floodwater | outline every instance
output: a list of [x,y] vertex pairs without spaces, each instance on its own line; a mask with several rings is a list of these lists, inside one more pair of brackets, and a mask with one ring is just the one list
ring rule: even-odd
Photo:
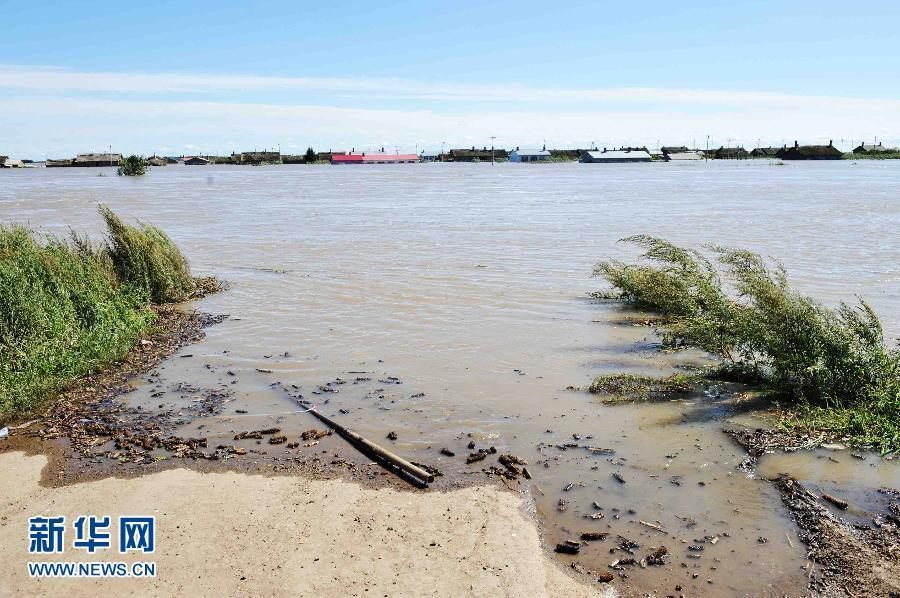
[[[199,302],[199,309],[232,316],[158,369],[162,386],[183,382],[234,391],[223,417],[203,418],[203,433],[230,443],[234,432],[278,423],[290,438],[315,424],[308,414],[284,415],[297,407],[273,382],[297,385],[323,412],[407,457],[459,476],[496,462],[494,458],[467,467],[468,441],[525,457],[534,479],[526,483],[548,546],[588,531],[610,532],[609,538],[582,548],[581,555],[556,557],[601,572],[626,553],[610,551],[622,536],[638,543],[637,560],[661,545],[671,554],[665,566],[626,569],[633,591],[721,595],[795,595],[805,588],[804,553],[777,494],[762,477],[785,471],[814,486],[865,503],[873,488],[900,485],[900,465],[870,454],[863,463],[844,451],[765,456],[755,477],[735,469],[743,454],[720,429],[728,423],[753,421],[732,411],[713,389],[683,402],[609,406],[567,386],[584,387],[597,373],[667,373],[681,363],[702,361],[702,355],[660,353],[652,328],[622,324],[627,309],[587,298],[601,284],[589,275],[596,260],[636,255],[616,239],[645,232],[690,245],[709,243],[742,246],[783,260],[795,286],[831,305],[863,295],[881,316],[889,339],[900,336],[900,162],[770,164],[766,161],[607,165],[434,164],[354,167],[163,167],[142,178],[116,178],[111,170],[49,169],[0,172],[0,217],[64,235],[69,226],[97,234],[102,227],[94,206],[103,201],[123,216],[143,219],[164,228],[186,252],[196,274],[213,274],[229,281],[232,289]],[[128,398],[147,409],[177,404],[177,393],[151,398],[158,386],[145,384]],[[574,441],[573,434],[587,437],[577,442],[616,450],[614,455],[592,455],[583,449],[559,450],[555,445]],[[318,387],[338,378],[348,381],[334,393],[316,394]],[[455,451],[454,459],[437,453],[442,446]],[[383,440],[389,430],[398,433],[397,442]]]

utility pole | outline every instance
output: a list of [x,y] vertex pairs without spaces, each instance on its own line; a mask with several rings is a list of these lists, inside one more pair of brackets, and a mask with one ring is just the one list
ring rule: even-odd
[[495,136],[491,136],[492,143],[491,154],[491,162],[493,166],[495,162],[494,151],[494,142],[496,138]]
[[706,138],[706,150],[704,155],[705,159],[705,161],[708,161],[709,145],[709,135],[707,135]]
[[447,142],[443,141],[441,143],[441,151],[440,160],[441,162],[445,161],[444,158],[444,148],[446,143]]

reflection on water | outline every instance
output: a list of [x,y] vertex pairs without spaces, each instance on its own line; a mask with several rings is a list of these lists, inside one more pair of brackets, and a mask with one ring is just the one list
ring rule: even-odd
[[[594,374],[618,371],[658,373],[703,356],[659,354],[650,328],[622,326],[623,308],[585,299],[598,282],[588,278],[594,261],[610,256],[631,257],[630,249],[614,244],[622,236],[647,232],[687,244],[712,243],[739,245],[783,260],[796,286],[832,304],[860,293],[880,312],[889,338],[900,335],[899,163],[795,164],[773,169],[763,162],[643,165],[424,165],[362,167],[156,168],[143,179],[96,177],[96,171],[70,169],[5,172],[0,175],[0,216],[64,235],[69,228],[100,231],[95,205],[102,201],[124,216],[142,218],[166,229],[185,251],[197,273],[215,274],[231,282],[231,291],[203,300],[201,309],[233,316],[210,330],[205,343],[184,350],[194,357],[168,360],[159,370],[164,383],[190,382],[201,387],[226,386],[236,394],[226,410],[241,409],[260,427],[295,407],[272,383],[295,384],[328,414],[376,440],[395,430],[397,452],[453,473],[481,469],[463,462],[469,440],[526,458],[534,478],[530,487],[548,544],[575,537],[584,531],[609,531],[609,539],[586,546],[578,557],[559,557],[602,572],[624,552],[609,553],[622,536],[638,543],[637,558],[664,544],[671,555],[664,567],[632,568],[624,573],[639,590],[727,595],[795,593],[804,587],[803,553],[775,493],[766,482],[735,470],[742,454],[720,431],[728,410],[698,396],[692,403],[608,407],[565,387],[586,385]],[[762,476],[784,470],[850,499],[877,485],[899,485],[897,466],[869,455],[861,468],[845,453],[835,463],[816,454],[765,457]],[[374,379],[396,376],[403,384],[347,385],[326,397],[313,394],[318,385],[359,371]],[[614,449],[615,455],[595,456],[554,446],[572,441],[572,435],[593,436],[589,443]],[[245,423],[232,418],[204,418],[204,433],[225,436]],[[289,437],[311,427],[305,416],[283,416],[280,423]],[[149,384],[130,399],[149,408],[160,404]],[[443,446],[456,452],[455,459],[437,453]],[[584,517],[600,510],[602,520]]]

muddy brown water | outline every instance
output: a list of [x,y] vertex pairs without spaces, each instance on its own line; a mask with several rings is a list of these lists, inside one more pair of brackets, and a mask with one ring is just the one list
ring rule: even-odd
[[[627,553],[611,551],[623,536],[638,543],[637,560],[661,545],[671,553],[665,566],[624,570],[632,591],[721,595],[797,594],[805,587],[804,553],[776,491],[761,478],[781,471],[852,501],[860,512],[876,507],[872,488],[900,485],[898,464],[867,453],[863,462],[840,450],[764,456],[755,477],[736,470],[743,452],[721,432],[724,422],[753,423],[752,416],[736,413],[714,388],[681,402],[606,407],[585,393],[565,390],[606,372],[662,373],[684,363],[703,361],[703,355],[661,353],[651,328],[621,323],[632,311],[585,296],[600,284],[588,275],[598,259],[635,255],[615,241],[630,234],[653,233],[685,244],[716,243],[746,247],[782,259],[796,286],[830,304],[861,294],[878,310],[890,339],[900,335],[900,163],[884,162],[773,165],[751,161],[736,163],[621,165],[421,165],[360,167],[163,167],[137,179],[114,177],[111,169],[42,169],[0,173],[0,217],[62,235],[71,227],[96,233],[102,229],[94,206],[102,201],[124,216],[141,218],[164,228],[186,252],[196,273],[213,274],[231,282],[230,291],[200,301],[200,309],[232,316],[208,331],[207,339],[164,362],[152,384],[141,379],[127,400],[146,409],[190,407],[190,392],[177,392],[178,383],[234,391],[221,416],[204,417],[181,431],[231,442],[234,432],[278,424],[291,440],[316,423],[309,415],[289,413],[296,407],[276,383],[296,386],[325,413],[403,455],[463,478],[496,460],[465,466],[468,441],[525,457],[534,479],[522,485],[530,494],[548,546],[593,530],[610,536],[559,560],[602,572]],[[582,449],[559,450],[552,445],[574,442],[573,433],[585,444],[614,449],[615,455],[592,455]],[[315,393],[337,377],[347,381],[334,393]],[[437,453],[443,446],[457,453],[453,459]],[[584,517],[600,510],[602,520]]]

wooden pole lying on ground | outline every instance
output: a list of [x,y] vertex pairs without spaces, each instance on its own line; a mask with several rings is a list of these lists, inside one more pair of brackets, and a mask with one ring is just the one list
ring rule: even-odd
[[434,481],[434,476],[422,468],[413,464],[368,440],[352,430],[337,423],[320,413],[314,407],[309,410],[313,415],[326,424],[362,452],[378,461],[382,464],[413,484],[423,488]]

